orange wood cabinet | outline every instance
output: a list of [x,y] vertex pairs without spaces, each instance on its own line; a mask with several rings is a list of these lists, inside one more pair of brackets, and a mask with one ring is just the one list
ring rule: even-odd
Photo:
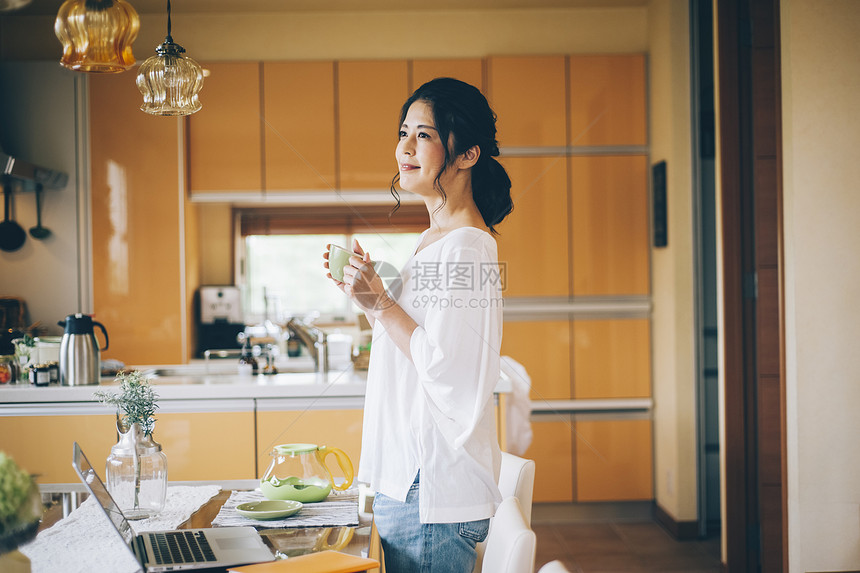
[[613,295],[644,295],[650,292],[649,252],[648,169],[646,156],[600,156],[596,157],[571,157],[571,198],[570,203],[572,238],[572,271],[574,296]]
[[415,90],[424,83],[438,77],[451,77],[468,83],[483,91],[483,63],[481,59],[429,59],[425,60],[412,60],[412,68],[410,92]]
[[573,320],[573,397],[577,399],[626,398],[649,397],[651,393],[650,324],[649,319]]
[[393,177],[398,173],[394,154],[398,139],[400,108],[409,96],[408,67],[406,59],[385,61],[343,61],[338,63],[338,86],[337,90],[338,120],[338,152],[341,189],[387,190]]
[[535,460],[535,478],[533,498],[534,502],[573,502],[573,487],[574,473],[571,424],[568,416],[542,416],[540,421],[532,422],[533,439],[531,445],[523,457]]
[[260,86],[261,62],[218,62],[203,64],[204,69],[210,70],[199,97],[203,107],[199,112],[187,117],[187,171],[190,193],[245,192],[259,194],[262,190],[262,115]]
[[494,57],[488,59],[487,94],[491,105],[498,116],[498,139],[504,147],[562,146],[566,143],[566,113],[565,56],[529,56],[525,57]]
[[531,384],[530,398],[537,401],[546,400],[566,400],[571,398],[571,355],[570,322],[565,319],[557,321],[505,321],[503,328],[502,355],[510,356],[522,364],[528,373]]
[[652,422],[646,419],[591,419],[581,416],[579,420],[568,414],[543,414],[532,418],[533,442],[523,457],[535,460],[536,465],[534,495],[534,502],[583,502],[646,500],[653,499]]
[[[7,436],[0,444],[5,451],[30,472],[38,475],[38,483],[77,483],[78,479],[71,465],[73,441],[77,441],[97,468],[103,465],[117,439],[115,415],[94,412],[109,411],[107,407],[77,404],[66,406],[53,404],[44,409],[60,411],[55,415],[0,416],[0,435]],[[254,476],[254,414],[252,401],[247,399],[247,407],[242,411],[208,412],[162,412],[157,415],[154,439],[161,444],[168,460],[169,480],[246,479]]]
[[578,420],[573,424],[576,474],[576,501],[583,502],[597,501],[646,500],[653,498],[652,421],[645,419],[635,420]]
[[107,407],[92,406],[86,409],[87,415],[80,415],[75,411],[80,409],[55,408],[56,415],[32,416],[0,416],[0,449],[10,456],[26,471],[37,476],[37,483],[78,483],[79,479],[71,464],[74,440],[78,442],[93,464],[104,478],[104,462],[116,442],[115,417]]
[[570,255],[568,233],[568,203],[566,157],[547,157],[507,158],[501,160],[511,179],[512,184],[511,193],[514,205],[513,211],[497,228],[500,234],[497,238],[500,263],[505,264],[506,278],[503,295],[507,297],[558,296],[567,297],[569,290]]
[[569,145],[580,146],[626,146],[647,144],[645,56],[641,54],[627,55],[574,55],[569,57]]
[[[298,410],[279,410],[266,406],[257,412],[256,430],[257,440],[257,475],[261,478],[271,461],[270,453],[276,445],[290,443],[310,443],[339,448],[345,452],[352,462],[356,473],[361,451],[361,442],[363,413],[363,409],[331,410],[316,410],[312,409]],[[342,476],[334,457],[327,457],[326,462],[335,477]]]
[[184,285],[183,268],[182,211],[186,202],[179,189],[179,119],[147,115],[139,110],[141,97],[134,83],[124,76],[98,75],[89,78],[92,235],[93,295],[95,318],[106,326],[111,343],[101,357],[118,359],[128,364],[184,363],[182,334]]
[[336,189],[336,156],[335,63],[328,61],[314,62],[263,62],[263,117],[265,176],[264,187],[267,192],[289,190]]

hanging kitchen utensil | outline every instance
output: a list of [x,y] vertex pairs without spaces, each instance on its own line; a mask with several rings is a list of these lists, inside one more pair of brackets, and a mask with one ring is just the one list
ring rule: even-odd
[[43,227],[41,221],[41,195],[43,188],[42,183],[36,183],[36,191],[35,189],[36,200],[37,225],[30,228],[29,232],[32,237],[39,240],[43,240],[51,235],[50,229]]
[[5,211],[5,219],[0,225],[0,249],[7,252],[14,252],[21,248],[25,241],[27,235],[25,230],[16,222],[12,220],[10,212],[12,207],[12,184],[9,176],[4,176],[3,180]]

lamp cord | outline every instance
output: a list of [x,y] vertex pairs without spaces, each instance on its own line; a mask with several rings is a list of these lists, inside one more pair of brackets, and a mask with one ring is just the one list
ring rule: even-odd
[[167,36],[170,41],[172,41],[171,34],[171,5],[170,0],[167,0]]

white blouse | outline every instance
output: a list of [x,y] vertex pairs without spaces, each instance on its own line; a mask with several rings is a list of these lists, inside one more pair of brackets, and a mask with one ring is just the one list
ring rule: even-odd
[[501,277],[495,239],[485,231],[472,227],[457,228],[413,256],[400,273],[402,291],[391,285],[388,290],[418,325],[410,340],[411,362],[397,347],[378,320],[374,325],[366,393],[361,454],[358,479],[374,490],[402,502],[420,469],[419,510],[422,523],[443,523],[472,521],[491,517],[502,498],[497,487],[501,458],[495,427],[493,392],[500,375],[500,347],[502,335]]

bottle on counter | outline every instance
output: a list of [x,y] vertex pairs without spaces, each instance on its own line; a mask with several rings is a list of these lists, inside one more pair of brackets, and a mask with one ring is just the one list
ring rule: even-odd
[[246,342],[243,346],[238,366],[238,371],[240,375],[255,375],[259,373],[259,366],[251,348]]

